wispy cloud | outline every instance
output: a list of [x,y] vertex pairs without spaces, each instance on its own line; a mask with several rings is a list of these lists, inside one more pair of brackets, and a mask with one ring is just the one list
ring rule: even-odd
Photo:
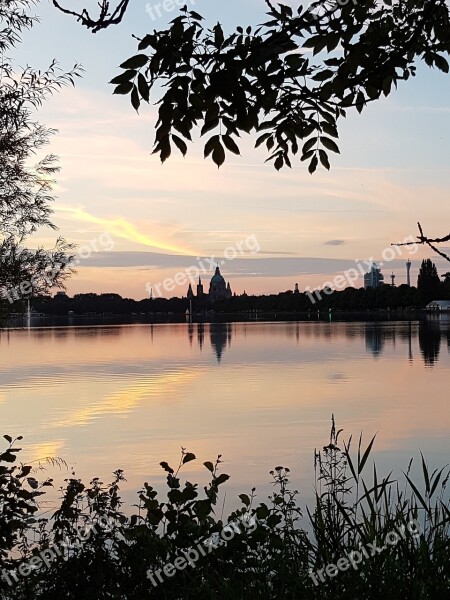
[[183,247],[157,239],[142,232],[133,224],[122,218],[101,218],[91,214],[81,208],[64,206],[60,206],[55,210],[65,213],[69,213],[74,219],[98,225],[111,235],[139,244],[157,249],[185,254],[189,251]]

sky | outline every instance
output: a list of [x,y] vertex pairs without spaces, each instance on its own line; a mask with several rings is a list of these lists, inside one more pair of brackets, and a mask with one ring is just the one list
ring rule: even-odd
[[[127,98],[114,96],[109,81],[120,72],[117,65],[136,53],[137,43],[132,34],[141,37],[156,28],[164,28],[178,12],[155,9],[159,2],[150,2],[154,19],[146,9],[147,0],[133,0],[123,24],[93,35],[73,19],[58,12],[48,0],[41,0],[34,11],[42,19],[31,32],[25,33],[13,56],[15,64],[45,68],[55,57],[65,71],[80,62],[86,70],[75,86],[54,95],[39,111],[39,120],[58,131],[47,150],[59,155],[61,168],[55,188],[54,219],[61,235],[78,245],[78,273],[68,282],[68,293],[111,292],[138,299],[147,297],[149,288],[159,288],[162,296],[186,295],[187,285],[165,285],[188,267],[200,268],[207,283],[216,260],[236,293],[276,293],[299,285],[300,289],[322,287],[339,273],[371,259],[382,262],[385,279],[394,271],[397,285],[406,282],[405,262],[411,258],[413,284],[422,258],[433,257],[441,274],[449,270],[445,262],[421,247],[414,255],[409,247],[392,259],[390,244],[417,235],[417,221],[421,222],[428,236],[446,235],[450,228],[447,192],[450,180],[450,76],[419,64],[417,77],[402,84],[390,97],[372,104],[360,115],[353,113],[339,123],[341,155],[333,155],[331,172],[319,169],[312,177],[298,158],[291,169],[278,172],[265,163],[265,152],[253,149],[254,137],[243,141],[241,157],[232,156],[219,171],[213,163],[203,160],[203,143],[191,145],[186,159],[175,153],[164,165],[152,154],[156,107],[144,105],[137,115]],[[213,25],[218,19],[229,32],[239,25],[263,23],[266,3],[262,0],[228,1],[188,0]],[[56,233],[40,229],[28,245],[52,247]],[[60,0],[68,8],[96,6],[96,1]]]

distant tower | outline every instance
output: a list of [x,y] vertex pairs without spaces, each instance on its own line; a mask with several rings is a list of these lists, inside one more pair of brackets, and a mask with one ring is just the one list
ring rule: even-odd
[[395,277],[396,277],[394,273],[392,272],[391,277],[390,275],[391,279],[391,281],[392,283],[391,282],[392,287],[395,287]]
[[411,264],[412,264],[410,260],[408,260],[406,264],[407,272],[407,285],[409,286],[411,285],[410,274]]
[[300,293],[299,291],[299,287],[298,283],[295,283],[295,285],[294,294],[298,294]]
[[199,277],[199,281],[197,287],[197,297],[199,298],[203,297],[204,292],[203,290],[203,286],[201,281],[201,277]]
[[152,287],[150,290],[150,294],[149,299],[152,300],[154,299]]
[[187,299],[191,300],[192,298],[193,300],[194,296],[191,284],[189,284],[189,286],[187,294]]

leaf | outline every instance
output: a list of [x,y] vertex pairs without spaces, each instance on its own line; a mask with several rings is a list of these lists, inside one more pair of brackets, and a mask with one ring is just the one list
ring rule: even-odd
[[359,461],[358,462],[358,475],[361,473],[369,456],[374,442],[376,437],[376,435],[375,434],[370,442],[363,455],[361,460]]
[[326,148],[334,152],[339,154],[341,152],[340,151],[337,145],[334,141],[329,138],[322,136],[320,139],[322,145]]
[[178,136],[174,134],[172,134],[172,139],[175,144],[182,154],[184,156],[186,155],[187,151],[187,144]]
[[220,141],[219,139],[219,141],[215,146],[212,154],[212,158],[215,164],[220,168],[220,167],[225,161],[225,151]]
[[138,71],[134,70],[127,70],[122,73],[118,76],[114,78],[110,81],[111,84],[115,84],[117,85],[129,81],[135,77]]
[[222,474],[215,478],[214,483],[218,486],[227,481],[230,477],[230,476],[226,474]]
[[113,93],[118,94],[125,95],[131,92],[134,86],[132,82],[124,82],[116,87]]
[[213,473],[214,469],[212,462],[208,461],[207,461],[202,464],[212,473]]
[[240,151],[239,148],[233,139],[230,135],[224,135],[222,139],[224,144],[227,149],[237,155],[240,155]]
[[224,41],[224,35],[223,30],[219,22],[214,28],[215,40],[214,42],[217,49],[220,49]]
[[280,153],[274,163],[274,166],[277,171],[280,171],[284,164],[283,156]]
[[330,170],[330,165],[327,153],[323,150],[319,150],[319,156],[321,164],[328,170]]
[[317,155],[314,155],[309,165],[308,170],[310,174],[313,174],[317,168],[318,162],[318,160]]
[[250,500],[248,496],[249,495],[244,494],[240,494],[239,497],[243,504],[247,507],[250,505]]
[[131,94],[131,103],[133,107],[136,111],[138,111],[140,106],[140,100],[138,90],[136,86],[134,84]]
[[5,434],[3,437],[11,444],[12,442],[12,437],[8,435]]
[[449,65],[446,59],[440,55],[436,54],[433,58],[434,58],[434,62],[437,68],[442,71],[446,73],[450,72],[449,71]]
[[[183,458],[183,464],[185,464],[192,461],[196,459],[196,458],[195,454],[189,452],[185,454]],[[177,136],[172,136],[175,137]],[[182,141],[181,139],[180,141]]]
[[219,120],[218,118],[207,121],[206,121],[202,128],[201,132],[201,136],[208,132],[218,127],[219,125]]
[[160,465],[164,470],[170,474],[173,474],[174,472],[174,470],[169,466],[167,462],[164,461],[160,463]]
[[205,145],[204,152],[204,157],[207,158],[213,151],[217,143],[220,143],[220,136],[218,135],[213,135],[208,141]]
[[120,68],[125,69],[138,69],[142,67],[147,63],[149,59],[147,55],[142,54],[138,54],[125,61],[125,62],[120,65]]
[[146,102],[149,102],[150,95],[149,92],[149,87],[147,82],[143,74],[139,72],[138,79],[138,89],[141,96]]

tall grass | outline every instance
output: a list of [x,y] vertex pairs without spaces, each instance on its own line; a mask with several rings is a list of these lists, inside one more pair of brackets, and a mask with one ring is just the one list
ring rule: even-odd
[[[147,482],[139,492],[133,516],[125,515],[119,490],[124,474],[118,469],[109,485],[94,479],[87,485],[74,477],[66,480],[59,507],[52,516],[38,516],[40,499],[52,480],[38,482],[31,467],[19,464],[17,441],[5,436],[9,446],[0,456],[0,556],[3,575],[0,579],[0,597],[5,600],[43,599],[48,600],[75,599],[95,600],[189,599],[293,598],[346,600],[355,598],[424,600],[450,597],[449,502],[445,491],[450,472],[445,467],[431,472],[421,456],[422,481],[412,481],[410,465],[400,481],[381,475],[369,464],[374,438],[364,447],[361,435],[354,450],[352,440],[340,443],[342,430],[337,431],[333,419],[329,443],[315,454],[316,487],[314,504],[301,513],[297,491],[291,488],[289,469],[278,466],[271,473],[275,489],[267,502],[256,504],[254,493],[240,495],[241,507],[222,520],[218,493],[229,477],[220,472],[221,459],[203,464],[210,474],[210,483],[201,491],[197,484],[182,480],[182,469],[196,457],[183,449],[178,467],[160,463],[167,475],[167,492],[163,499]],[[206,540],[205,555],[166,577],[163,569]],[[235,533],[224,543],[224,527],[231,523]],[[25,577],[17,571],[25,572],[34,556],[34,566]],[[94,528],[87,536],[85,526]],[[46,555],[48,566],[39,559]],[[85,540],[79,542],[82,528]]]

